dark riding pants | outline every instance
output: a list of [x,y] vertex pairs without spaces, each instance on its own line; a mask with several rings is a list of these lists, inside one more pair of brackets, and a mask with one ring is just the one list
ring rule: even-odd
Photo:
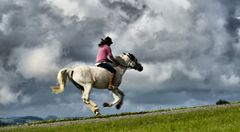
[[101,67],[109,71],[114,74],[116,73],[116,70],[112,67],[113,66],[107,63],[101,63],[96,66]]

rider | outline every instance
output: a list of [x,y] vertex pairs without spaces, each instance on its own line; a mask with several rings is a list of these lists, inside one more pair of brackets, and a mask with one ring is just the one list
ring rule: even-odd
[[[112,40],[108,35],[105,39],[101,39],[101,41],[99,45],[98,52],[96,59],[96,66],[104,68],[111,72],[111,74],[109,78],[109,82],[108,87],[109,89],[113,89],[115,88],[113,84],[115,76],[116,71],[112,66],[111,64],[107,63],[108,62],[112,62],[110,63],[115,62],[116,64],[116,59],[113,57],[110,45],[113,44]],[[108,58],[109,56],[109,60]]]

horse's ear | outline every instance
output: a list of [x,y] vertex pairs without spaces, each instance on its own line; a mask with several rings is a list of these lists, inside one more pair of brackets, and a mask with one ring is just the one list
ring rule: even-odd
[[136,58],[133,54],[129,53],[127,54],[129,58],[133,61],[137,59]]

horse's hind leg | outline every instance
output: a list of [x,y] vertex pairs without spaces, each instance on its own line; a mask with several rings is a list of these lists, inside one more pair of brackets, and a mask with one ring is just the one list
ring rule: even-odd
[[99,111],[99,109],[96,103],[95,103],[89,99],[89,96],[91,92],[92,86],[92,84],[86,84],[84,87],[84,89],[82,97],[83,101],[92,111],[96,116],[101,115]]
[[94,101],[89,100],[89,104],[88,105],[89,107],[96,116],[102,115],[101,114],[97,105],[95,104],[97,103],[92,102]]

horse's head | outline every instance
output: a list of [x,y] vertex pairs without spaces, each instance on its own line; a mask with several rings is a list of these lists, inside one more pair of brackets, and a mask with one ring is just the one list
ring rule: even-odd
[[143,71],[143,66],[139,63],[137,59],[133,54],[129,53],[123,53],[121,56],[125,61],[127,63],[127,67],[133,69],[140,71],[139,72]]

